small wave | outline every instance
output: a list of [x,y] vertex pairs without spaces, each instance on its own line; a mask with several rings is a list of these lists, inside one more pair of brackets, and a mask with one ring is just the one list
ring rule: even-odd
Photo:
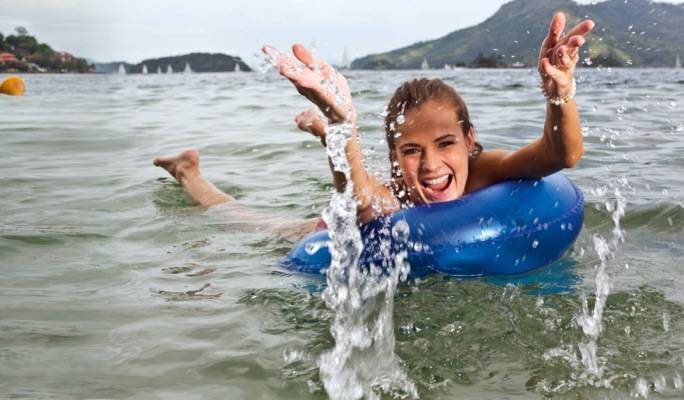
[[196,300],[215,299],[219,298],[224,294],[221,292],[208,294],[206,293],[200,293],[211,286],[208,282],[198,289],[183,291],[152,290],[155,293],[163,297],[169,301],[189,301]]
[[[644,206],[633,208],[628,208],[625,215],[621,221],[622,227],[626,229],[645,229],[651,232],[658,233],[676,233],[684,230],[684,209],[680,204],[664,203],[648,206]],[[585,207],[585,226],[592,230],[599,230],[613,225],[610,213],[598,204],[587,204]]]

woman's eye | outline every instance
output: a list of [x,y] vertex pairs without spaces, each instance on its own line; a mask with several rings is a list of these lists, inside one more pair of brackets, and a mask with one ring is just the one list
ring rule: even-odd
[[443,141],[439,143],[439,147],[450,147],[448,146],[452,145],[456,143],[453,141]]
[[416,148],[408,148],[403,150],[403,155],[413,155],[418,153],[420,151]]

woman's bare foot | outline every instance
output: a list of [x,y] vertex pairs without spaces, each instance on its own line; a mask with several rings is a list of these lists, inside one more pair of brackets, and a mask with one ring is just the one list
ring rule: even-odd
[[182,176],[187,174],[189,172],[199,172],[199,154],[197,150],[192,149],[188,149],[175,156],[161,156],[157,157],[153,160],[153,164],[166,170],[172,176],[180,182]]
[[295,117],[295,121],[299,129],[303,131],[308,132],[320,139],[323,146],[326,146],[326,135],[327,123],[323,117],[318,113],[316,109],[311,109],[302,112]]
[[153,160],[153,165],[163,168],[178,181],[192,198],[195,203],[202,206],[210,206],[234,200],[232,197],[216,188],[212,183],[208,181],[201,175],[199,167],[199,153],[193,149],[188,149],[175,156],[166,156],[158,157]]

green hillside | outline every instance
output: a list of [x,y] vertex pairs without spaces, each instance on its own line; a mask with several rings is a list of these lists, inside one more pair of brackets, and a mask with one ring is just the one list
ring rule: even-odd
[[0,35],[0,72],[91,72],[93,68],[85,59],[76,57],[66,52],[61,52],[53,50],[50,46],[44,43],[40,43],[34,36],[29,35],[25,28],[18,27],[15,34],[11,34],[5,37],[1,32]]
[[581,19],[591,18],[598,24],[584,49],[588,52],[582,56],[591,58],[587,65],[655,67],[673,66],[678,53],[684,57],[684,42],[681,38],[684,33],[684,6],[640,0],[610,0],[595,4],[579,5],[571,0],[515,0],[503,5],[493,16],[478,25],[453,32],[441,38],[416,43],[412,45],[385,53],[370,55],[352,61],[352,69],[419,69],[424,60],[434,68],[442,68],[445,64],[464,66],[510,66],[516,62],[531,66],[536,66],[539,47],[546,34],[551,16],[558,10],[566,13],[569,25],[573,25]]
[[149,59],[144,60],[138,64],[132,65],[129,72],[136,73],[141,73],[144,65],[150,73],[159,70],[166,71],[169,66],[176,72],[183,71],[188,64],[193,72],[232,72],[239,68],[239,71],[251,71],[251,68],[238,57],[219,53],[192,53],[183,55]]

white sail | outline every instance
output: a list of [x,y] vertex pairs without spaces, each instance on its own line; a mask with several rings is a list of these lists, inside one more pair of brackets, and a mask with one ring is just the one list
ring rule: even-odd
[[174,72],[172,67],[170,66],[172,65],[167,65],[167,68],[166,73],[168,74],[172,74]]
[[186,62],[185,67],[183,72],[187,74],[188,73],[192,73],[193,71],[189,63],[190,62]]
[[235,72],[241,72],[241,70],[240,66],[238,62],[235,62],[234,71]]
[[142,69],[142,74],[148,74],[148,70],[146,65],[144,63]]
[[123,64],[119,64],[118,69],[118,71],[117,71],[119,75],[124,75],[126,74],[126,70],[124,65]]
[[346,70],[350,68],[350,64],[348,54],[346,46],[343,51],[342,59],[341,62],[340,67],[342,70]]
[[426,70],[430,69],[430,67],[427,61],[426,57],[425,56],[421,64],[421,68],[422,70]]
[[161,66],[158,66],[157,69],[157,74],[162,74],[162,71]]
[[681,63],[680,58],[678,53],[676,57],[675,68],[681,68]]

